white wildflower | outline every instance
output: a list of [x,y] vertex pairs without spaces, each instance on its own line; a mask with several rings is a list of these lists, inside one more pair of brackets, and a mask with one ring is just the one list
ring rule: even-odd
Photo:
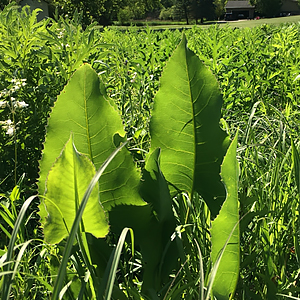
[[14,130],[13,126],[8,126],[6,133],[7,135],[12,136],[14,134]]
[[8,94],[8,92],[5,88],[4,90],[0,92],[0,99],[2,96],[6,96],[4,95]]
[[129,81],[133,83],[134,81],[135,83],[135,79],[137,75],[137,72],[134,72],[131,80]]
[[24,108],[29,106],[26,102],[22,101],[20,102],[18,101],[17,100],[15,105],[19,108]]
[[4,121],[0,121],[0,125],[2,125],[3,129],[7,130],[6,131],[6,134],[10,136],[12,136],[14,133],[15,129],[13,123],[9,118],[8,120]]
[[61,39],[63,37],[64,33],[65,32],[61,31],[58,33],[58,38]]
[[8,103],[5,101],[0,101],[0,108],[5,108],[6,107]]

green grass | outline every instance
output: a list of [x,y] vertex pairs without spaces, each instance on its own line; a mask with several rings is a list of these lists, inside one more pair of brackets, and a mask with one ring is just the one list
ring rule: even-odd
[[[245,28],[251,28],[262,25],[266,24],[269,25],[276,25],[278,26],[283,24],[292,23],[296,23],[300,22],[300,15],[295,15],[297,16],[292,16],[273,18],[262,18],[258,20],[245,20],[233,21],[227,22],[228,25],[232,27]],[[223,22],[222,24],[221,22],[221,26],[224,26]]]
[[[195,26],[202,28],[206,28],[216,24],[218,24],[220,27],[229,26],[233,28],[252,28],[258,26],[264,25],[265,24],[270,25],[274,25],[278,26],[289,23],[291,24],[300,22],[300,14],[295,16],[291,16],[272,18],[262,18],[258,20],[248,20],[226,21],[208,21],[202,24],[195,25],[193,21],[189,26],[184,22],[159,21],[141,22],[137,28],[149,27],[152,29],[164,30],[167,29],[190,29]],[[116,29],[118,28],[124,30],[128,29],[129,26],[112,26],[112,28]],[[136,27],[134,21],[130,26]]]

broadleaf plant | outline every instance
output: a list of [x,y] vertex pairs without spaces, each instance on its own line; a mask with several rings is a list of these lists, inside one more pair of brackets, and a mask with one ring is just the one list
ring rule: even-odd
[[[70,138],[60,155],[52,167],[47,177],[45,198],[44,202],[47,208],[48,216],[47,221],[44,226],[44,233],[46,241],[53,244],[58,243],[64,238],[68,236],[81,200],[90,182],[96,173],[95,168],[89,158],[79,153],[75,147],[72,138]],[[105,237],[109,230],[108,222],[103,209],[99,202],[99,189],[97,185],[92,192],[83,215],[83,225],[84,227],[82,231],[91,233],[96,237]]]
[[[178,196],[176,201],[183,201],[183,192],[192,202],[195,196],[204,198],[212,218],[216,220],[212,232],[214,244],[213,261],[217,252],[222,250],[225,258],[219,265],[223,275],[231,272],[236,276],[238,264],[230,265],[231,270],[226,269],[227,251],[224,247],[224,237],[219,235],[227,215],[231,218],[230,229],[238,216],[237,181],[235,152],[237,140],[231,146],[224,161],[221,174],[221,166],[229,144],[229,137],[220,127],[222,99],[216,80],[200,60],[187,46],[187,41],[184,34],[183,39],[168,62],[161,78],[161,86],[155,98],[150,125],[151,146],[143,173],[142,182],[128,150],[124,147],[112,161],[101,177],[99,183],[100,201],[109,218],[111,233],[120,234],[125,227],[133,229],[135,243],[140,251],[144,268],[141,293],[152,299],[168,298],[168,294],[174,282],[169,276],[180,271],[180,263],[185,264],[184,247],[180,240],[179,226],[188,224],[176,224],[180,218],[174,213],[172,197]],[[106,97],[100,86],[99,78],[90,66],[85,64],[76,71],[59,97],[50,116],[43,155],[40,165],[39,191],[46,196],[46,209],[41,214],[44,219],[52,208],[47,206],[47,196],[56,206],[60,198],[57,194],[59,189],[45,183],[48,172],[49,183],[54,182],[62,176],[71,176],[72,171],[65,170],[59,165],[66,151],[72,153],[74,159],[88,157],[91,162],[86,165],[87,170],[92,170],[91,164],[98,168],[125,138],[122,121],[118,113]],[[101,256],[101,249],[90,249],[91,259],[94,267],[101,261],[98,271],[103,270],[103,259],[96,259],[95,255]],[[77,148],[84,156],[79,155],[69,141],[60,157],[61,150],[69,138],[71,132],[73,133]],[[238,255],[238,231],[231,236],[236,241],[233,254]],[[89,262],[87,266],[94,280],[99,281],[93,274],[92,266]],[[51,237],[50,228],[44,223],[45,234]],[[236,280],[232,278],[230,286],[231,293],[236,285]],[[218,277],[212,291],[218,292]],[[96,239],[88,242],[90,246],[99,244]],[[91,216],[95,213],[87,210],[86,217]],[[53,211],[57,218],[61,217],[57,210]],[[100,280],[106,276],[99,273]],[[65,182],[61,179],[61,190]],[[226,230],[227,238],[232,234]],[[85,228],[85,214],[82,224]],[[104,231],[108,228],[104,222]],[[54,242],[59,242],[62,236]]]
[[[60,153],[72,131],[78,151],[88,156],[97,169],[114,150],[119,144],[125,134],[120,116],[105,97],[100,88],[100,82],[96,73],[89,65],[85,64],[76,71],[58,98],[52,111],[48,124],[42,159],[40,162],[40,169],[39,190],[40,194],[44,194],[45,190],[45,179],[53,163]],[[106,211],[116,204],[128,204],[145,205],[138,193],[138,188],[140,177],[138,170],[135,167],[130,154],[124,147],[112,162],[102,176],[100,181],[101,203]]]
[[190,196],[197,191],[204,199],[210,209],[212,216],[216,216],[225,198],[225,189],[220,177],[220,165],[227,149],[229,140],[227,135],[219,126],[221,112],[222,100],[216,80],[209,70],[205,67],[195,53],[188,49],[185,35],[163,72],[160,82],[160,88],[155,98],[152,116],[150,123],[151,146],[150,153],[159,146],[161,150],[161,169],[166,179],[170,184],[172,196],[179,191],[187,191]]
[[211,234],[211,240],[212,244],[211,257],[214,265],[229,236],[230,238],[222,256],[214,282],[213,287],[214,296],[221,300],[228,299],[230,295],[233,295],[235,290],[239,274],[239,251],[240,247],[239,240],[239,218],[238,195],[238,178],[239,174],[238,163],[236,158],[237,138],[237,134],[227,152],[221,167],[221,176],[226,188],[227,195],[219,214],[212,223]]

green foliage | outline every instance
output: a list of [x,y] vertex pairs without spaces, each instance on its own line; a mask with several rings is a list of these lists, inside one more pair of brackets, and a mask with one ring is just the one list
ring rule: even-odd
[[[167,222],[170,209],[166,190],[161,194],[166,201],[161,208],[157,203],[156,182],[163,182],[159,164],[159,153],[154,150],[152,159],[148,156],[145,170],[145,159],[150,147],[149,123],[154,97],[159,87],[159,78],[167,61],[180,41],[180,31],[161,31],[128,29],[125,33],[112,29],[99,30],[94,24],[82,31],[79,13],[73,17],[37,23],[30,13],[10,6],[0,13],[0,94],[5,106],[0,109],[1,126],[0,141],[0,200],[1,204],[0,223],[0,266],[2,272],[8,245],[17,215],[26,199],[36,191],[35,185],[47,118],[56,99],[73,73],[84,62],[90,63],[105,87],[111,103],[115,103],[119,110],[127,136],[131,138],[127,144],[137,165],[143,169],[143,177],[150,183],[146,195],[153,191],[153,201],[143,196],[150,204],[140,207],[116,205],[109,213],[111,231],[105,239],[97,239],[88,233],[83,233],[72,248],[70,258],[67,262],[67,273],[63,277],[64,299],[91,298],[96,294],[98,279],[106,284],[99,288],[99,295],[105,290],[114,250],[124,226],[134,227],[135,250],[133,258],[130,241],[125,239],[112,295],[119,299],[141,299],[148,288],[141,281],[147,277],[148,286],[168,287],[160,292],[168,299],[209,297],[205,289],[212,286],[209,275],[213,272],[211,259],[210,212],[202,198],[196,193],[191,197],[184,192],[171,199],[173,219]],[[222,91],[223,99],[221,126],[232,136],[239,130],[237,151],[240,168],[239,196],[241,221],[240,226],[240,274],[234,299],[267,299],[299,297],[299,206],[297,185],[296,158],[291,139],[299,146],[299,52],[299,24],[285,24],[277,27],[268,25],[242,29],[214,26],[204,29],[195,27],[186,31],[189,46],[214,74]],[[49,245],[37,237],[42,235],[38,222],[36,198],[29,207],[15,243],[11,268],[16,271],[11,287],[11,297],[15,299],[46,299],[50,297],[62,258],[65,240],[58,245]],[[23,184],[15,189],[16,182],[25,173]],[[160,222],[158,210],[165,211],[162,215],[166,221]],[[150,252],[152,243],[157,243],[157,252]],[[173,256],[181,258],[172,267]],[[169,243],[169,236],[175,232],[173,243]],[[61,148],[69,138],[69,132]],[[14,129],[17,134],[9,136]],[[131,213],[139,218],[130,218]],[[96,254],[101,249],[101,258]],[[158,277],[150,276],[153,271]],[[218,270],[215,279],[218,283]],[[165,251],[167,244],[170,252]]]
[[[179,253],[183,251],[179,236],[174,235],[176,221],[172,208],[172,203],[169,191],[171,186],[173,196],[187,192],[190,198],[197,192],[205,199],[210,209],[211,215],[215,217],[225,199],[226,194],[219,177],[220,165],[227,147],[227,135],[219,128],[220,106],[220,94],[212,76],[204,67],[195,54],[188,49],[185,35],[168,63],[161,80],[161,87],[156,97],[150,126],[151,144],[150,155],[146,163],[140,195],[149,203],[141,207],[128,205],[143,204],[142,199],[137,202],[132,196],[137,183],[131,181],[130,167],[122,166],[127,159],[126,152],[120,153],[120,159],[115,158],[106,171],[102,174],[99,186],[101,203],[107,211],[113,206],[106,203],[112,200],[115,207],[110,215],[111,230],[115,233],[129,226],[137,236],[136,242],[140,249],[144,266],[142,292],[157,299],[166,294],[171,283],[169,277],[173,270],[178,268]],[[49,221],[44,226],[46,238],[51,242],[58,243],[66,234],[70,223],[76,212],[83,215],[82,231],[90,232],[97,237],[104,235],[107,229],[105,222],[103,215],[96,216],[101,220],[94,221],[97,204],[96,193],[84,215],[79,201],[90,178],[89,174],[93,169],[88,161],[76,151],[70,140],[52,168],[50,163],[60,150],[61,142],[65,140],[67,132],[73,132],[79,146],[95,165],[104,161],[105,148],[113,150],[113,138],[121,132],[117,114],[99,91],[100,83],[95,73],[88,65],[83,65],[73,76],[57,101],[50,117],[41,167],[40,190],[44,190],[45,174],[50,169],[46,182],[45,205]],[[61,288],[66,265],[66,260],[69,256],[77,228],[73,224],[53,294],[54,299],[58,298],[58,293]],[[175,116],[164,115],[165,122],[160,122],[161,114],[171,111],[167,108],[174,105],[178,108]],[[83,259],[91,274],[92,280],[96,284],[93,267],[83,254]],[[81,251],[89,256],[89,251],[79,235],[78,243]],[[231,280],[231,293],[236,285],[236,280]],[[65,104],[72,112],[72,116],[65,112]],[[91,285],[92,289],[98,295],[97,285]],[[123,187],[130,189],[120,193],[118,189]],[[170,75],[175,73],[179,74],[172,81]],[[225,163],[223,176],[228,177]],[[228,205],[237,200],[235,195]],[[233,183],[227,183],[229,192]],[[231,154],[229,158],[231,162],[235,155]],[[223,187],[221,196],[218,187]],[[192,172],[182,177],[188,170]],[[169,123],[170,119],[178,122]],[[108,200],[106,194],[113,198]],[[181,96],[175,96],[179,91]],[[163,171],[167,176],[165,181]],[[202,185],[198,183],[205,180]]]
[[129,6],[128,6],[124,7],[125,8],[119,10],[118,15],[118,21],[121,23],[119,24],[124,24],[129,22],[129,21],[133,19],[134,15],[133,11],[132,10]]
[[189,24],[189,19],[194,19],[197,23],[200,19],[202,24],[204,20],[205,17],[207,20],[213,20],[215,16],[215,9],[214,5],[213,0],[174,0],[174,8],[175,14],[178,19],[184,19],[186,20],[186,24]]
[[159,19],[164,20],[174,20],[176,15],[175,14],[175,6],[170,6],[172,7],[164,8],[162,9],[159,16]]
[[[3,273],[4,277],[3,284],[1,299],[7,300],[10,296],[11,284],[12,286],[11,282],[16,275],[19,262],[20,262],[20,258],[16,260],[16,262],[13,271],[11,266],[12,262],[11,260],[13,255],[14,245],[17,239],[18,232],[21,225],[25,216],[26,210],[27,212],[28,207],[36,196],[31,196],[31,197],[27,199],[24,203],[16,220],[15,221],[14,227],[10,240],[5,258],[6,262],[3,267]],[[31,241],[30,240],[25,242],[21,249],[19,253],[19,257],[22,257],[23,253],[28,245]]]
[[[83,65],[72,77],[55,104],[47,128],[47,133],[40,168],[39,191],[44,195],[46,178],[50,168],[72,132],[76,141],[78,151],[87,156],[98,169],[99,167],[120,142],[125,133],[123,127],[122,122],[118,113],[112,106],[100,90],[100,82],[98,77],[94,70],[88,65]],[[137,191],[137,187],[139,183],[139,174],[135,167],[129,152],[124,148],[118,156],[104,173],[100,182],[101,202],[105,210],[110,210],[110,208],[117,204],[131,204],[144,205],[143,201],[141,201]],[[67,105],[68,110],[64,109]]]
[[[77,151],[73,143],[72,139],[70,139],[52,167],[47,177],[45,198],[44,202],[47,208],[48,214],[44,229],[45,240],[50,243],[55,244],[59,243],[62,239],[68,236],[76,213],[80,205],[80,201],[83,197],[84,193],[95,174],[95,170],[91,161]],[[104,211],[99,204],[99,188],[94,188],[83,216],[83,230],[91,233],[97,237],[104,237],[108,232],[108,225]],[[64,185],[60,185],[63,181]]]
[[[84,233],[85,227],[80,228],[80,224],[84,213],[85,208],[89,199],[93,192],[95,187],[98,183],[98,181],[106,168],[116,155],[124,146],[126,144],[123,144],[113,151],[109,157],[105,160],[94,176],[90,182],[76,211],[76,215],[65,246],[61,264],[60,264],[58,272],[57,277],[53,290],[52,299],[56,300],[60,297],[62,291],[61,290],[64,282],[64,278],[66,273],[66,268],[68,263],[69,257],[71,254],[75,239],[76,238],[81,252],[83,261],[88,269],[88,273],[85,277],[85,282],[91,275],[91,281],[96,284],[97,280],[95,273],[91,264],[91,260],[86,238]],[[96,298],[96,296],[93,284],[91,287],[92,298]],[[102,227],[102,233],[106,231],[107,227],[107,223],[102,221],[102,225],[104,222],[104,231]],[[85,290],[85,286],[82,287],[84,288],[80,290]],[[93,214],[91,211],[89,215]],[[93,227],[96,225],[98,224],[94,224]],[[100,204],[98,202],[98,207]]]
[[225,13],[225,6],[227,2],[227,0],[214,0],[215,12],[216,17],[219,19],[223,17]]
[[[218,270],[213,285],[213,292],[217,299],[228,299],[229,295],[234,295],[234,293],[239,275],[240,255],[239,212],[238,192],[239,172],[238,162],[236,158],[237,141],[238,137],[236,136],[229,148],[222,164],[221,169],[221,176],[225,186],[227,194],[226,199],[218,216],[212,223],[211,233],[212,251],[212,262],[215,264],[220,253],[226,242],[228,243],[226,247],[219,265]],[[227,242],[228,236],[230,238]]]
[[24,7],[20,13],[15,5],[9,5],[0,14],[0,81],[1,97],[0,122],[6,122],[6,128],[1,125],[0,164],[1,162],[0,176],[2,184],[1,189],[9,190],[16,185],[16,181],[23,173],[28,174],[25,178],[25,186],[32,191],[36,189],[36,179],[38,175],[38,160],[41,154],[42,144],[44,138],[48,115],[55,100],[74,70],[101,48],[98,37],[95,33],[95,27],[91,26],[83,32],[78,20],[61,20],[57,23],[48,20],[40,22],[36,20],[37,11],[31,13]]
[[282,4],[282,0],[250,0],[251,5],[255,5],[257,10],[264,16],[269,17],[273,17],[277,15],[280,11],[281,6]]
[[160,7],[160,2],[156,0],[90,0],[82,2],[74,0],[69,0],[65,1],[61,0],[52,0],[52,4],[58,10],[58,14],[66,17],[74,15],[76,11],[80,12],[81,17],[81,21],[84,26],[88,26],[95,21],[99,24],[106,26],[112,24],[116,20],[122,23],[128,21],[134,17],[139,19],[143,18],[146,12],[150,12]]
[[[215,79],[200,61],[196,55],[186,47],[186,41],[184,37],[183,40],[167,65],[161,78],[160,88],[155,97],[152,117],[150,123],[151,147],[150,152],[158,147],[162,148],[161,163],[161,169],[167,181],[171,183],[171,191],[173,195],[179,191],[185,191],[192,197],[195,191],[203,197],[211,211],[213,218],[217,215],[225,198],[225,190],[219,179],[220,166],[228,145],[228,138],[226,134],[219,126],[220,113],[222,102]],[[178,109],[170,110],[171,105]]]

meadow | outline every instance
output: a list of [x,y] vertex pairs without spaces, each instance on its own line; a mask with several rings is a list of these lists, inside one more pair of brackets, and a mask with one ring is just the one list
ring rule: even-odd
[[36,21],[37,10],[31,13],[24,8],[21,12],[10,4],[0,14],[0,299],[257,299],[300,299],[299,197],[300,189],[299,123],[300,71],[300,23],[263,24],[250,28],[213,25],[205,28],[196,26],[181,31],[128,28],[126,32],[113,28],[103,29],[94,24],[82,29],[79,13],[67,19]]

